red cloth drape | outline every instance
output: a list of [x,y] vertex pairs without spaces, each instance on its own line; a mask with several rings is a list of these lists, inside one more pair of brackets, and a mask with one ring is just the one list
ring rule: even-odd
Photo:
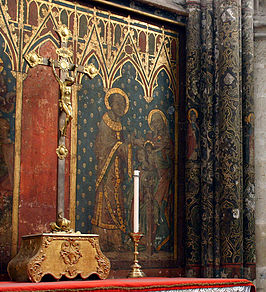
[[66,291],[102,291],[114,292],[123,291],[121,292],[130,291],[159,291],[204,288],[224,287],[245,286],[251,286],[251,292],[255,292],[255,287],[251,282],[245,279],[230,279],[184,278],[137,278],[133,279],[114,279],[102,280],[80,281],[62,281],[50,282],[30,283],[6,282],[0,282],[0,291],[55,291],[59,292]]

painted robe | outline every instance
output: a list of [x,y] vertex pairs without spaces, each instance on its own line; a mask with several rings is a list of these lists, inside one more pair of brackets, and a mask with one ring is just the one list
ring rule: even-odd
[[124,215],[124,199],[122,191],[122,185],[124,178],[124,169],[127,164],[128,166],[128,175],[131,176],[131,163],[132,153],[131,146],[123,142],[121,130],[122,130],[121,123],[113,121],[109,118],[108,113],[105,113],[99,127],[99,131],[95,143],[95,152],[98,163],[98,171],[96,183],[96,198],[93,217],[91,222],[94,226],[93,230],[101,236],[102,247],[106,250],[111,249],[112,244],[117,247],[122,246],[122,239],[121,234],[126,231],[126,225]]

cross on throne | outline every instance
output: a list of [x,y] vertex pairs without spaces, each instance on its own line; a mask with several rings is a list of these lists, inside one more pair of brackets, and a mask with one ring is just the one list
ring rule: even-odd
[[[107,278],[110,270],[110,261],[105,257],[100,249],[98,235],[94,234],[83,234],[76,232],[70,228],[70,221],[64,217],[64,211],[65,159],[68,153],[65,143],[65,138],[67,134],[67,128],[73,118],[71,100],[72,86],[74,85],[77,74],[82,73],[87,74],[91,79],[99,73],[92,63],[86,67],[71,63],[72,52],[67,46],[67,41],[71,36],[71,32],[65,25],[61,25],[57,31],[61,40],[61,46],[57,51],[59,58],[58,60],[43,58],[35,52],[31,52],[24,57],[32,68],[39,65],[51,66],[55,77],[59,85],[60,92],[59,103],[59,129],[58,148],[55,150],[58,157],[58,179],[57,202],[57,221],[50,223],[51,233],[44,233],[40,234],[23,236],[20,251],[8,264],[8,272],[11,279],[17,281],[25,281],[40,282],[44,276],[48,274],[52,275],[55,279],[59,279],[63,276],[72,279],[79,275],[84,279],[92,275],[96,275],[101,279]],[[56,68],[59,68],[60,74],[57,74]]]

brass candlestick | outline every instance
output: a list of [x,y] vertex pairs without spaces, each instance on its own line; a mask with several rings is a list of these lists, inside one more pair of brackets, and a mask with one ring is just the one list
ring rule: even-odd
[[134,243],[134,263],[131,267],[132,269],[128,276],[128,278],[136,278],[145,277],[145,275],[143,271],[142,272],[141,267],[138,263],[138,259],[137,258],[139,253],[138,250],[138,245],[140,240],[143,235],[144,234],[138,233],[140,232],[136,233],[132,232],[134,233],[130,233],[130,236],[132,240]]

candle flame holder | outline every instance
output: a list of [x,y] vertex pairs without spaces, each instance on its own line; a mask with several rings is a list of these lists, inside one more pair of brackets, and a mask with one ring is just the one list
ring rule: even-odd
[[134,232],[129,234],[134,244],[134,263],[131,267],[132,269],[129,274],[128,277],[129,278],[137,278],[144,277],[146,276],[144,272],[141,269],[141,267],[138,262],[138,254],[139,254],[138,250],[138,246],[140,239],[144,235],[138,232]]

